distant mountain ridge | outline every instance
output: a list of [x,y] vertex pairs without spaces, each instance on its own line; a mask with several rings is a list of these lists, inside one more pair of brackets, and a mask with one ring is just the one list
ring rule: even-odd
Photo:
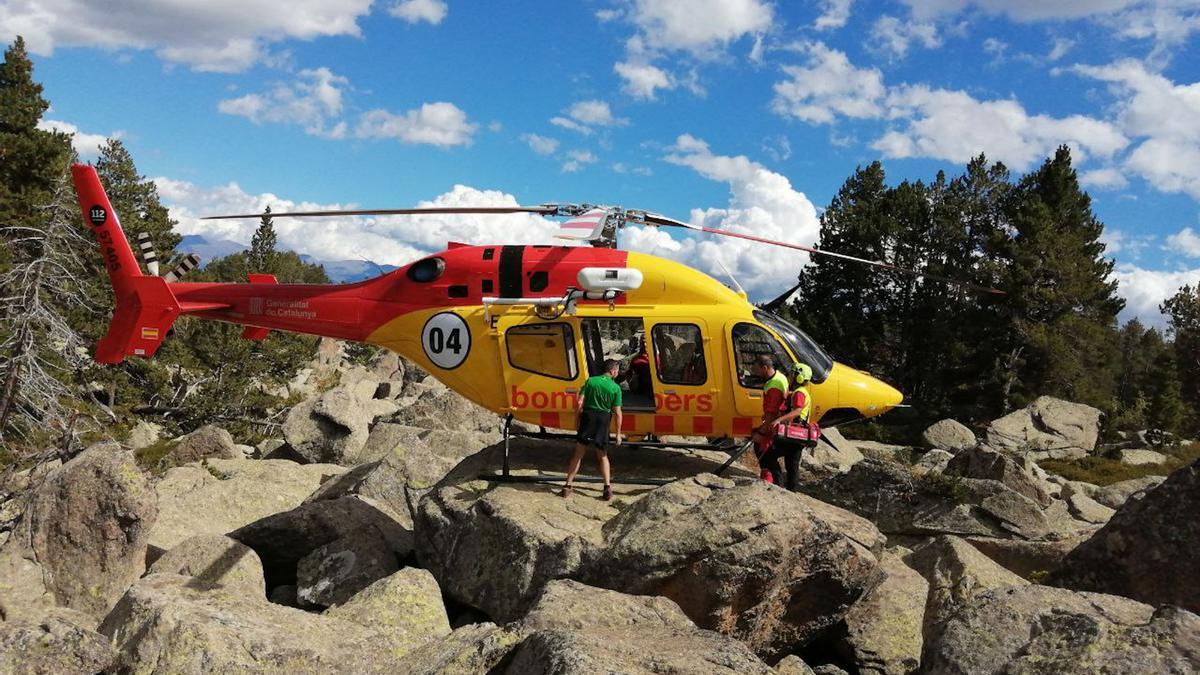
[[[393,265],[380,264],[367,260],[323,260],[307,254],[300,254],[300,258],[306,263],[322,265],[331,280],[338,283],[346,283],[358,281],[380,275],[398,269]],[[201,268],[211,260],[233,254],[247,249],[248,247],[235,241],[224,239],[209,239],[203,235],[184,235],[176,250],[181,253],[193,253],[201,257]]]

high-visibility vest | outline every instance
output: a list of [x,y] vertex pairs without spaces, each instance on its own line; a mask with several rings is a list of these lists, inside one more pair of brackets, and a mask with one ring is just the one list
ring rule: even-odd
[[775,389],[779,390],[786,400],[789,382],[787,376],[777,369],[774,375],[763,383],[763,390],[764,396],[770,389]]
[[804,397],[804,403],[801,409],[802,411],[797,419],[802,422],[807,423],[810,419],[812,408],[812,398],[806,383],[797,387],[790,392],[787,398],[787,403],[791,408],[793,396],[797,393],[802,393]]

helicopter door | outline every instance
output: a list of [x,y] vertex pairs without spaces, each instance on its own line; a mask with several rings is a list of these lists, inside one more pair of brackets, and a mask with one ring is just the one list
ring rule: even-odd
[[589,376],[601,375],[604,371],[603,363],[611,358],[622,362],[617,380],[623,390],[623,410],[637,412],[653,412],[655,408],[654,384],[645,339],[645,329],[643,320],[639,318],[583,318],[580,322]]
[[714,429],[714,412],[719,391],[717,383],[718,373],[709,373],[709,360],[706,353],[706,323],[696,318],[659,318],[650,329],[654,368],[657,388],[657,413],[654,424],[656,434],[711,435]]
[[503,369],[510,410],[521,419],[553,428],[573,428],[577,392],[582,383],[577,355],[576,333],[570,321],[530,322],[524,317],[502,317],[498,323],[501,358],[505,361]]
[[754,374],[753,364],[761,354],[768,354],[773,358],[776,368],[789,372],[794,360],[776,337],[760,325],[744,321],[730,322],[729,329],[730,343],[733,357],[730,362],[733,381],[737,384],[734,388],[735,410],[739,416],[761,419],[762,413],[762,387],[765,379]]

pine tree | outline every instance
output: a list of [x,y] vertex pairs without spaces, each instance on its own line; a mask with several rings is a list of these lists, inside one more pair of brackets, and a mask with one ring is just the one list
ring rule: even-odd
[[1176,366],[1181,386],[1181,395],[1185,408],[1185,418],[1182,424],[1187,433],[1200,433],[1200,286],[1184,286],[1171,298],[1164,302],[1160,309],[1169,319],[1169,334],[1173,337]]
[[251,271],[262,273],[275,273],[274,265],[276,254],[277,237],[273,227],[273,221],[269,204],[265,209],[259,226],[253,236],[247,262]]
[[1005,409],[1023,403],[1039,395],[1048,394],[1105,408],[1111,404],[1115,375],[1116,347],[1115,338],[1116,316],[1125,303],[1116,295],[1116,282],[1109,279],[1114,262],[1102,256],[1106,246],[1099,240],[1104,227],[1091,210],[1089,196],[1080,189],[1067,146],[1063,146],[1036,171],[1022,178],[1008,202],[1008,220],[1015,232],[1008,246],[1006,280],[1009,363],[1000,365]]

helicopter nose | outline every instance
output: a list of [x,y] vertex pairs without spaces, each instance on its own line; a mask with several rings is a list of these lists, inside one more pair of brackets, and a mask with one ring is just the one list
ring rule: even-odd
[[864,417],[873,417],[888,411],[901,404],[904,398],[902,393],[888,384],[864,372],[836,362],[828,379],[838,382],[838,391],[839,407],[856,409]]

